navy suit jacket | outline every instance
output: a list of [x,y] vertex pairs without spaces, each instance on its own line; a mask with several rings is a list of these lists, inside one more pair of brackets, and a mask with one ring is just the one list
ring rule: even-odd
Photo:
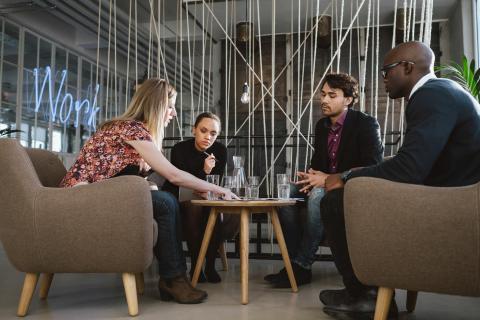
[[[380,128],[376,119],[362,112],[351,109],[349,109],[344,122],[337,156],[337,172],[342,172],[352,168],[370,166],[378,163],[382,161],[383,147],[380,136]],[[316,125],[315,132],[315,150],[311,160],[311,169],[318,170],[329,174],[328,143],[328,137],[329,127],[331,123],[329,118],[326,117],[319,120]]]
[[396,156],[378,165],[365,168],[353,172],[349,178],[363,176],[377,177],[404,183],[421,184],[432,186],[461,186],[473,184],[480,181],[480,107],[477,101],[458,84],[448,79],[431,79],[418,89],[411,97],[406,107],[406,129],[404,141]]

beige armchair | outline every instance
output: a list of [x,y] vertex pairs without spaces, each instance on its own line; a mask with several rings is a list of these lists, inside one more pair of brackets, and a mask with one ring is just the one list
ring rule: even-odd
[[65,189],[57,187],[65,172],[65,168],[57,156],[45,150],[25,149],[14,139],[0,139],[0,204],[2,209],[0,215],[0,238],[8,258],[16,269],[26,274],[17,314],[22,317],[26,314],[40,274],[44,274],[39,297],[46,299],[54,273],[122,273],[129,312],[132,316],[138,314],[137,289],[143,291],[142,273],[152,262],[156,225],[153,219],[152,206],[149,184],[142,178],[131,176],[123,176],[92,184]]
[[407,290],[407,311],[412,312],[416,305],[417,292],[421,291],[468,296],[480,296],[480,182],[472,186],[444,188],[397,183],[381,179],[361,177],[347,182],[345,189],[344,207],[347,238],[350,256],[355,273],[362,283],[379,287],[375,316],[375,320],[386,319],[394,288]]

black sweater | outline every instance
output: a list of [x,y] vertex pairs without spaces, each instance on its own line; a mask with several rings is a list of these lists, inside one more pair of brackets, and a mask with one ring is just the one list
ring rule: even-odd
[[[194,138],[175,144],[171,151],[171,158],[170,160],[173,165],[180,169],[190,173],[200,179],[205,180],[206,174],[203,169],[204,165],[204,161],[208,156],[202,152],[197,150],[194,145],[195,141]],[[222,177],[226,164],[227,156],[227,148],[222,143],[214,142],[212,146],[205,151],[209,154],[213,154],[218,161],[210,174],[217,174]],[[179,188],[168,181],[166,181],[161,190],[170,192],[178,198],[178,192]]]

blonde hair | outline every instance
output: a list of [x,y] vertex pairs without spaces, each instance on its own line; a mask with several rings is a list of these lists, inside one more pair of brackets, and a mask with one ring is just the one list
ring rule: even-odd
[[142,85],[138,87],[125,113],[120,116],[105,122],[99,127],[102,129],[106,129],[118,121],[133,120],[140,121],[146,125],[152,136],[153,141],[158,148],[161,149],[164,133],[165,124],[164,121],[164,116],[169,105],[169,100],[175,97],[177,93],[174,87],[165,80],[156,78],[152,78],[145,81]]

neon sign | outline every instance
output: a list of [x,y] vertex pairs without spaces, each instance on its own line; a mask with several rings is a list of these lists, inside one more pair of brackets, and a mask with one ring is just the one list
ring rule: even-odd
[[96,115],[99,112],[100,108],[96,106],[97,102],[97,97],[99,90],[99,83],[95,87],[93,100],[92,102],[88,99],[74,101],[72,94],[67,93],[61,98],[67,75],[67,70],[63,70],[61,74],[61,81],[56,94],[54,98],[51,69],[48,65],[45,69],[45,75],[43,79],[43,83],[39,87],[40,79],[40,68],[34,68],[35,101],[35,114],[39,111],[46,88],[48,83],[48,101],[51,119],[53,123],[58,115],[59,121],[64,124],[68,122],[72,111],[75,110],[76,115],[75,117],[74,126],[78,127],[80,120],[82,109],[83,108],[83,114],[87,115],[81,123],[90,128],[95,129]]

